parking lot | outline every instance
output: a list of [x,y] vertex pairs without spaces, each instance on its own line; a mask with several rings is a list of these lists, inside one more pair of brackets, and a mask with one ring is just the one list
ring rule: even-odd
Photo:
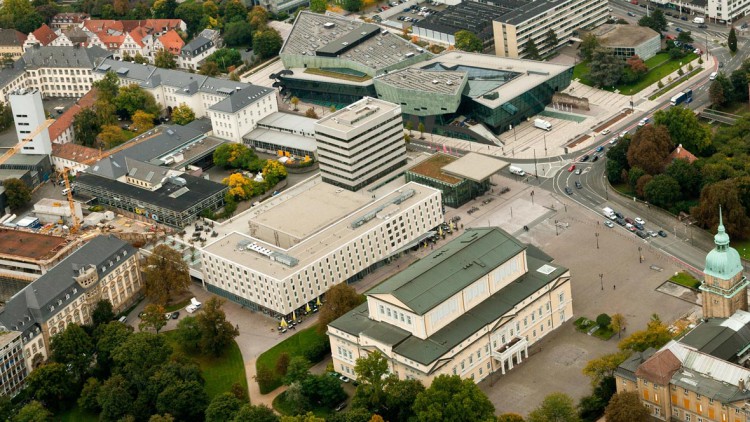
[[[412,4],[403,0],[399,0],[400,2],[394,1],[387,5],[378,6],[373,17],[377,21],[383,21],[387,20],[393,22],[398,22],[402,23],[404,28],[408,28],[434,13],[444,10],[448,6],[433,2],[425,2],[417,4]],[[393,13],[392,7],[403,9]]]

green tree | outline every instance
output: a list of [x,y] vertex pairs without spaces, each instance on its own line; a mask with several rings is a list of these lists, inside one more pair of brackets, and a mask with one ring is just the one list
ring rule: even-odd
[[583,38],[581,43],[579,47],[579,56],[585,61],[590,61],[593,57],[594,51],[600,48],[600,43],[597,37],[592,33],[587,33]]
[[667,157],[673,149],[674,145],[666,128],[660,125],[646,125],[638,130],[632,138],[627,154],[628,162],[631,167],[639,167],[646,171],[646,173],[653,175],[661,173],[666,165],[665,161]]
[[111,302],[107,299],[102,299],[96,302],[94,309],[91,314],[92,323],[94,328],[96,328],[103,324],[107,324],[112,321],[115,317],[112,306]]
[[124,132],[119,126],[115,125],[105,125],[100,129],[102,129],[98,136],[98,141],[99,145],[103,145],[107,149],[115,147],[121,144],[127,140]]
[[264,405],[254,405],[246,404],[241,407],[235,417],[234,422],[279,422],[279,418],[272,409]]
[[175,55],[163,48],[157,51],[154,57],[154,65],[160,68],[171,69],[175,69],[177,66],[177,61]]
[[165,244],[155,246],[151,254],[146,258],[143,270],[144,280],[143,287],[144,293],[152,302],[164,305],[169,301],[173,294],[179,293],[187,289],[190,284],[189,268],[187,264],[182,258],[182,254],[175,250]]
[[148,422],[175,422],[174,418],[171,415],[167,414],[163,415],[155,414],[157,415],[152,415],[148,420]]
[[149,64],[149,60],[145,57],[139,52],[136,52],[136,54],[134,57],[134,62],[138,64]]
[[[260,58],[265,59],[273,57],[277,55],[281,48],[283,41],[278,31],[272,28],[264,28],[264,29],[257,31],[253,34],[253,46],[254,54],[258,55]],[[362,1],[360,0],[344,0],[347,1]]]
[[65,365],[69,368],[74,382],[81,380],[89,367],[94,356],[94,346],[91,338],[82,327],[76,324],[69,324],[64,330],[53,337],[51,343],[51,356],[54,361]]
[[648,27],[652,29],[657,32],[661,33],[667,30],[667,23],[666,18],[661,10],[656,9],[651,12],[650,16],[645,16],[638,20],[638,25],[641,26]]
[[717,79],[712,82],[709,88],[709,96],[711,103],[715,106],[724,106],[727,102],[727,97],[724,91],[724,84],[718,79],[724,75],[720,74]]
[[228,392],[226,392],[214,397],[206,409],[205,416],[205,422],[224,422],[233,420],[239,411],[243,404],[243,403],[232,394]]
[[103,380],[110,374],[113,364],[112,357],[113,350],[121,344],[127,341],[133,331],[132,327],[116,321],[111,322],[98,326],[95,330],[97,370]]
[[153,329],[158,334],[161,328],[165,326],[167,322],[165,315],[166,311],[162,305],[156,304],[149,304],[145,306],[139,325],[139,330],[144,331],[149,329]]
[[199,25],[203,17],[203,5],[199,2],[182,2],[175,10],[174,18],[175,17],[182,20],[185,22],[189,32],[193,35],[200,31],[202,29]]
[[527,42],[524,45],[524,56],[523,58],[531,60],[540,60],[541,58],[539,51],[533,39],[529,38]]
[[628,183],[632,191],[636,191],[636,186],[639,179],[646,175],[646,171],[641,168],[636,166],[630,169],[628,173]]
[[497,418],[497,422],[524,422],[524,418],[520,415],[513,413],[504,413],[506,414],[499,415]]
[[0,11],[0,25],[4,28],[12,28],[16,29],[24,34],[28,34],[34,31],[44,23],[42,15],[38,14],[30,2],[26,0],[9,0],[4,2]]
[[200,75],[211,76],[217,76],[221,73],[219,67],[217,63],[212,61],[205,61],[200,67],[198,72]]
[[651,181],[646,184],[644,188],[644,194],[647,201],[663,208],[668,208],[673,206],[682,198],[682,194],[680,190],[680,186],[678,182],[670,176],[665,174],[655,175]]
[[409,379],[403,380],[393,379],[385,385],[386,390],[385,406],[381,410],[383,418],[390,421],[407,421],[414,417],[413,405],[417,396],[425,390],[424,386],[419,380]]
[[228,73],[234,67],[242,64],[242,59],[240,53],[236,49],[228,48],[220,48],[206,58],[207,62],[215,62],[220,72],[223,73]]
[[546,33],[545,36],[545,45],[549,47],[552,50],[556,49],[559,43],[559,40],[555,32],[551,27]]
[[174,17],[178,4],[176,0],[156,0],[153,4],[152,9],[153,17],[156,19],[170,19]]
[[629,392],[623,391],[614,395],[605,410],[605,414],[607,422],[646,422],[651,420],[650,412],[641,402],[637,392]]
[[732,53],[736,53],[737,49],[737,37],[735,28],[732,26],[729,33],[728,37],[727,42],[728,47]]
[[109,101],[109,102],[113,101],[119,92],[120,82],[119,78],[115,72],[110,70],[106,72],[103,78],[97,81],[96,81],[91,85],[97,89],[96,96],[98,100]]
[[596,323],[601,327],[605,327],[603,328],[609,327],[611,321],[611,317],[605,313],[601,313],[603,314],[598,315],[596,319]]
[[624,339],[618,344],[619,349],[625,351],[629,350],[631,351],[642,352],[651,347],[657,349],[663,346],[673,338],[667,326],[659,319],[658,315],[653,315],[651,320],[649,321],[645,330],[637,331]]
[[343,0],[342,5],[344,9],[345,10],[351,12],[357,12],[361,10],[362,9],[363,1],[361,0]]
[[84,146],[93,147],[96,143],[97,136],[101,130],[101,128],[95,111],[91,108],[87,108],[82,110],[74,117],[73,128],[76,143]]
[[431,386],[417,396],[413,407],[417,420],[421,422],[434,421],[494,421],[494,406],[472,379],[462,379],[458,376],[440,375],[433,380]]
[[356,394],[353,403],[359,406],[364,407],[374,413],[380,413],[384,408],[386,396],[385,390],[386,386],[393,381],[393,377],[389,377],[389,367],[387,358],[376,349],[365,357],[361,357],[356,360],[354,371],[357,375],[357,379],[360,384],[357,388]]
[[27,185],[24,182],[17,178],[10,178],[3,181],[2,185],[5,189],[7,200],[7,205],[13,210],[17,210],[25,206],[31,199],[31,191]]
[[654,124],[661,125],[666,127],[673,142],[681,144],[689,151],[701,155],[709,151],[711,147],[711,134],[710,129],[699,121],[696,115],[691,109],[684,107],[670,107],[664,110],[658,110],[654,115]]
[[578,422],[580,421],[573,403],[572,399],[564,393],[552,393],[544,398],[543,402],[534,410],[530,413],[527,419],[530,422]]
[[319,312],[318,323],[318,331],[322,333],[326,331],[329,323],[342,316],[365,301],[364,296],[357,293],[355,289],[350,286],[344,281],[331,287],[326,294],[326,302]]
[[612,87],[620,80],[623,70],[623,65],[621,60],[612,54],[609,50],[602,48],[598,48],[593,52],[589,68],[589,78],[596,84],[603,87]]
[[683,31],[678,34],[677,40],[683,43],[690,43],[694,41],[692,36],[691,31]]
[[424,135],[425,127],[424,123],[420,121],[417,129],[420,133],[420,139],[424,139]]
[[326,0],[311,0],[310,5],[310,11],[321,14],[325,12],[327,8],[327,4]]
[[222,308],[224,300],[212,296],[204,305],[203,311],[196,318],[197,325],[201,333],[200,348],[203,353],[217,356],[221,355],[233,340],[239,333],[238,329],[232,324],[226,320],[226,316]]
[[194,120],[195,120],[195,114],[193,110],[188,106],[184,103],[182,103],[173,109],[171,117],[174,123],[180,125],[186,125]]
[[586,365],[583,369],[583,374],[589,377],[593,386],[600,384],[604,378],[612,377],[617,367],[627,359],[630,355],[630,351],[621,351],[614,353],[608,354],[588,361]]
[[43,404],[38,401],[34,400],[22,407],[12,418],[12,422],[46,422],[52,420],[52,413],[43,406]]
[[630,137],[628,136],[609,149],[606,154],[607,158],[605,170],[607,179],[612,183],[619,183],[624,181],[622,177],[623,171],[629,170],[629,166],[627,158],[627,153],[630,143]]
[[199,344],[201,336],[201,332],[195,317],[189,316],[182,319],[178,322],[175,334],[177,340],[182,348],[190,352],[195,352],[199,350]]
[[245,20],[241,20],[228,23],[225,27],[223,35],[223,38],[227,46],[245,46],[252,45],[252,37],[253,31],[250,23]]
[[735,240],[747,239],[750,235],[750,218],[747,213],[747,209],[743,204],[742,193],[736,179],[727,179],[710,184],[706,184],[701,192],[698,206],[691,209],[691,214],[697,221],[700,226],[709,230],[714,233],[718,224],[718,207],[722,207],[723,223],[728,234]]
[[123,376],[136,391],[144,391],[149,384],[149,380],[171,356],[173,350],[166,342],[165,338],[156,334],[147,332],[132,333],[126,340],[111,352],[113,363],[113,372]]
[[294,383],[300,383],[306,379],[310,375],[309,370],[311,364],[309,360],[302,356],[293,356],[290,360],[287,366],[287,371],[284,378],[284,382],[286,385],[290,385]]
[[245,169],[249,170],[258,159],[257,155],[250,149],[243,144],[231,143],[223,144],[216,149],[213,156],[214,164],[220,167],[227,168],[232,168]]
[[78,406],[87,411],[94,413],[98,413],[101,409],[98,403],[98,395],[101,384],[97,379],[92,377],[86,380],[77,402]]
[[474,33],[470,31],[466,30],[459,30],[454,34],[455,44],[455,48],[459,50],[470,52],[483,52],[483,44],[481,39]]
[[319,403],[323,406],[331,409],[342,402],[347,399],[347,395],[344,391],[340,381],[334,378],[324,374],[325,375],[311,375],[301,382],[302,392],[305,397],[312,403]]
[[225,25],[225,29],[229,23],[240,21],[247,22],[247,17],[248,11],[246,6],[239,0],[229,0],[221,3],[223,8],[223,17],[224,21],[227,25]]
[[282,377],[286,376],[290,361],[290,357],[288,353],[282,352],[278,357],[275,366],[276,374]]
[[55,362],[43,365],[32,371],[26,379],[26,389],[30,398],[40,401],[46,407],[53,410],[59,409],[71,400],[74,400],[77,395],[77,390],[74,385],[73,380],[64,364]]
[[173,415],[176,420],[185,421],[192,421],[201,420],[204,416],[209,401],[203,385],[196,381],[192,380],[187,382],[179,381],[171,383],[167,386],[158,394],[156,402],[156,409],[160,413]]
[[158,115],[160,110],[152,94],[135,84],[119,87],[119,92],[114,101],[114,103],[118,110],[124,112],[128,117],[133,116],[136,112],[140,110],[153,115]]
[[97,395],[97,401],[101,410],[100,417],[104,420],[118,420],[128,414],[131,410],[134,398],[128,390],[129,386],[127,381],[122,375],[114,375],[102,384]]

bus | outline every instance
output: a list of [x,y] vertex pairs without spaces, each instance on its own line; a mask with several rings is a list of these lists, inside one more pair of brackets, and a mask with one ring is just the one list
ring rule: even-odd
[[676,95],[671,98],[670,103],[673,106],[680,105],[678,104],[685,103],[690,103],[692,100],[692,89],[688,89]]

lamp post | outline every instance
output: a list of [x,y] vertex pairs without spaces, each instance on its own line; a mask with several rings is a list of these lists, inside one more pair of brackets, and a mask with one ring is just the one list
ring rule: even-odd
[[595,232],[596,244],[596,249],[599,249],[599,241],[598,243],[599,232]]
[[554,223],[555,223],[556,235],[557,236],[559,236],[558,221],[559,220],[555,220]]
[[643,257],[641,252],[642,250],[642,249],[639,245],[638,249],[639,257],[639,263],[642,263],[643,261]]
[[603,273],[599,273],[601,289],[602,291],[604,290],[603,287]]

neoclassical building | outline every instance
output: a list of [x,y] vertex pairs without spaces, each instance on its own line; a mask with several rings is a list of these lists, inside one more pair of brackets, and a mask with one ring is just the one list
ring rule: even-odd
[[573,316],[570,272],[536,247],[522,243],[499,227],[468,229],[452,241],[367,292],[365,303],[329,324],[327,332],[330,339],[335,370],[355,379],[354,365],[357,359],[377,350],[388,358],[390,372],[402,379],[418,379],[427,386],[440,374],[458,375],[478,382],[495,372],[505,373],[528,358],[528,349]]

